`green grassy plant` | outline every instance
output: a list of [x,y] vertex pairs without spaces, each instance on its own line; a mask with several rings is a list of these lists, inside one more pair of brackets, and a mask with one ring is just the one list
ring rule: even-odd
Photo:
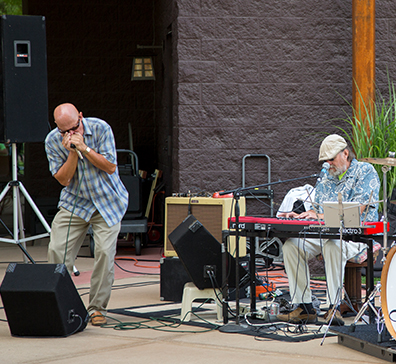
[[[356,111],[351,104],[347,102],[352,111],[352,116],[344,110],[346,117],[341,119],[347,123],[348,128],[343,128],[339,126],[334,126],[341,131],[352,147],[358,159],[367,157],[376,158],[385,158],[389,156],[389,152],[396,152],[396,94],[394,84],[390,81],[388,76],[388,94],[385,98],[377,88],[376,95],[376,100],[369,105],[365,104],[359,90],[362,106]],[[389,198],[396,184],[396,168],[392,168],[387,174],[387,192]],[[381,185],[380,196],[383,196],[382,189],[382,182],[383,178],[382,165],[373,164],[379,175]]]
[[18,15],[22,15],[22,0],[0,0],[0,15],[11,15],[9,14]]

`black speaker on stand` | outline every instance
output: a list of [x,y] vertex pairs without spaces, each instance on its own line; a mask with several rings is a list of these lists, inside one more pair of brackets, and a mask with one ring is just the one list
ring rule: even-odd
[[1,66],[0,89],[0,142],[22,143],[27,142],[43,142],[50,129],[48,121],[48,102],[47,79],[46,44],[45,17],[41,16],[26,16],[4,15],[0,17],[1,46],[0,51]]
[[[0,238],[1,242],[17,244],[28,258],[33,262],[26,250],[25,242],[50,235],[50,227],[29,195],[22,183],[18,181],[17,162],[17,143],[34,142],[43,142],[49,130],[48,115],[47,73],[46,52],[45,18],[41,16],[27,16],[1,15],[0,20],[0,34],[1,38],[0,55],[1,63],[0,72],[0,142],[11,143],[12,151],[11,155],[12,173],[12,179],[5,187],[0,195],[1,202],[12,187],[13,195],[13,239]],[[25,239],[21,207],[20,190],[46,229],[47,233],[26,238]]]
[[9,326],[12,335],[19,336],[36,336],[40,337],[55,336],[67,336],[83,330],[87,324],[89,316],[81,299],[64,264],[21,264],[11,263],[8,267],[3,281],[0,287],[0,292]]

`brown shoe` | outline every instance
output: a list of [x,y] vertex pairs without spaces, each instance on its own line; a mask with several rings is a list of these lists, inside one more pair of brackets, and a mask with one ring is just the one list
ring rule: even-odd
[[317,314],[315,313],[307,313],[303,312],[302,308],[300,307],[299,307],[289,313],[285,314],[281,314],[277,315],[277,319],[281,321],[292,323],[316,323],[317,321]]
[[[331,322],[331,325],[335,325],[342,326],[344,325],[344,321],[343,319],[340,311],[336,310],[335,314]],[[324,318],[325,319],[327,324],[329,324],[332,317],[334,308],[332,308],[325,313]]]
[[91,322],[91,324],[95,326],[99,326],[103,325],[107,323],[107,319],[106,318],[101,312],[97,311],[96,311],[90,316]]

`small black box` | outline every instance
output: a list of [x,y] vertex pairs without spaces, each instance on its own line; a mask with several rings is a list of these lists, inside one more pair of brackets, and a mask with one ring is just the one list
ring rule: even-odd
[[163,301],[168,301],[181,302],[182,300],[183,290],[185,283],[192,281],[184,266],[178,257],[168,257],[166,258],[161,258],[160,263],[160,299]]

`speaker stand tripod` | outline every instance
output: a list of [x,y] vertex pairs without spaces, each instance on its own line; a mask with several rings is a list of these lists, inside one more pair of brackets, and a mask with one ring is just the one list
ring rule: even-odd
[[[50,227],[21,182],[18,181],[17,168],[17,150],[16,143],[12,143],[12,151],[11,155],[12,159],[12,181],[8,182],[0,195],[0,202],[4,199],[8,191],[12,186],[13,194],[13,239],[0,237],[0,242],[10,243],[18,245],[24,254],[24,260],[26,264],[28,258],[32,263],[36,263],[29,254],[26,249],[26,242],[49,236],[51,230]],[[20,197],[20,190],[27,201],[28,202],[47,232],[42,234],[37,235],[26,238],[24,232],[23,218]]]

